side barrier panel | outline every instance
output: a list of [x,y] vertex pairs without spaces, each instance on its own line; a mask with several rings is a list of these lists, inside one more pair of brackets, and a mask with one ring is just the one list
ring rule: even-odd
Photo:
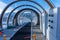
[[42,16],[42,21],[43,31],[43,35],[46,36],[46,32],[48,23],[48,14],[43,13]]
[[50,30],[49,31],[49,35],[47,37],[49,36],[49,40],[60,40],[60,8],[53,8],[55,9],[50,9],[49,13],[48,22],[48,26]]

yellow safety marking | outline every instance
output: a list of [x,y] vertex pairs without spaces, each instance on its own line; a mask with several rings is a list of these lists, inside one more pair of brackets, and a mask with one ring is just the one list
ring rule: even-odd
[[33,39],[36,40],[36,34],[33,34]]
[[4,33],[3,38],[4,36],[4,40],[7,40],[7,37]]

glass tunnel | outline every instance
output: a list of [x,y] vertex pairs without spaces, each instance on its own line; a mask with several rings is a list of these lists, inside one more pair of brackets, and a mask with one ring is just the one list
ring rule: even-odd
[[[42,0],[39,2],[39,0],[38,1],[37,0],[8,0],[8,1],[4,1],[4,0],[1,1],[6,3],[7,5],[3,9],[0,15],[0,40],[48,40],[48,39],[50,40],[49,38],[51,38],[51,37],[49,37],[50,34],[49,33],[47,33],[47,31],[50,32],[50,31],[48,31],[49,30],[49,27],[48,26],[50,23],[48,22],[49,21],[49,13],[51,12],[50,10],[53,10],[55,6],[53,4],[51,1],[48,1],[48,0]],[[54,28],[51,26],[51,28]],[[45,4],[44,6],[43,4]],[[49,10],[49,12],[47,12]],[[51,11],[54,12],[54,11]],[[49,9],[51,9],[49,10]],[[52,16],[50,15],[50,16]],[[42,2],[43,1],[43,2]],[[47,8],[48,7],[48,8]],[[56,11],[56,10],[55,10]],[[52,39],[51,40],[52,40]]]

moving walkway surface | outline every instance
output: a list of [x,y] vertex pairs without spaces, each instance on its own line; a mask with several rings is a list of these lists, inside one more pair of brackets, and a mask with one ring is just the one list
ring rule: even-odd
[[[30,40],[31,34],[31,23],[27,23],[29,24],[26,24],[23,28],[19,29],[16,33],[10,40]],[[30,38],[25,38],[25,37],[29,37]]]
[[[31,40],[31,24],[30,22],[28,23],[22,27],[18,27],[13,29],[8,29],[4,30],[4,34],[8,35],[7,38],[7,40]],[[45,40],[45,38],[40,30],[40,27],[38,26],[33,26],[32,29],[32,33],[34,34],[35,32],[36,36],[36,40]],[[4,40],[3,36],[4,35],[0,36],[0,39],[3,40]],[[32,40],[34,40],[34,38],[32,38]],[[15,31],[15,29],[16,29],[16,30]],[[33,36],[34,35],[32,35],[32,36]]]
[[22,26],[17,26],[17,27],[12,29],[11,27],[11,29],[7,29],[3,30],[3,31],[2,35],[0,35],[0,40],[4,40],[4,36],[3,38],[4,34],[8,37],[5,39],[9,40],[15,35],[17,31],[21,29],[27,24],[29,23],[27,23]]

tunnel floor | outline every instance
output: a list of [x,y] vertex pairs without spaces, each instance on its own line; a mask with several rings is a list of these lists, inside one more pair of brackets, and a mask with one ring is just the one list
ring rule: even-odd
[[[31,23],[29,23],[22,28],[16,32],[16,34],[9,40],[30,40],[31,36]],[[29,38],[25,38],[28,36],[29,36]]]
[[[31,27],[31,23],[29,23],[26,25],[18,31],[17,32],[10,40],[31,40]],[[34,26],[32,30],[32,34],[36,34],[36,40],[46,40],[41,31],[40,32],[40,27],[38,26]],[[34,38],[32,38],[32,40],[34,40]],[[26,38],[27,37],[29,38]]]

